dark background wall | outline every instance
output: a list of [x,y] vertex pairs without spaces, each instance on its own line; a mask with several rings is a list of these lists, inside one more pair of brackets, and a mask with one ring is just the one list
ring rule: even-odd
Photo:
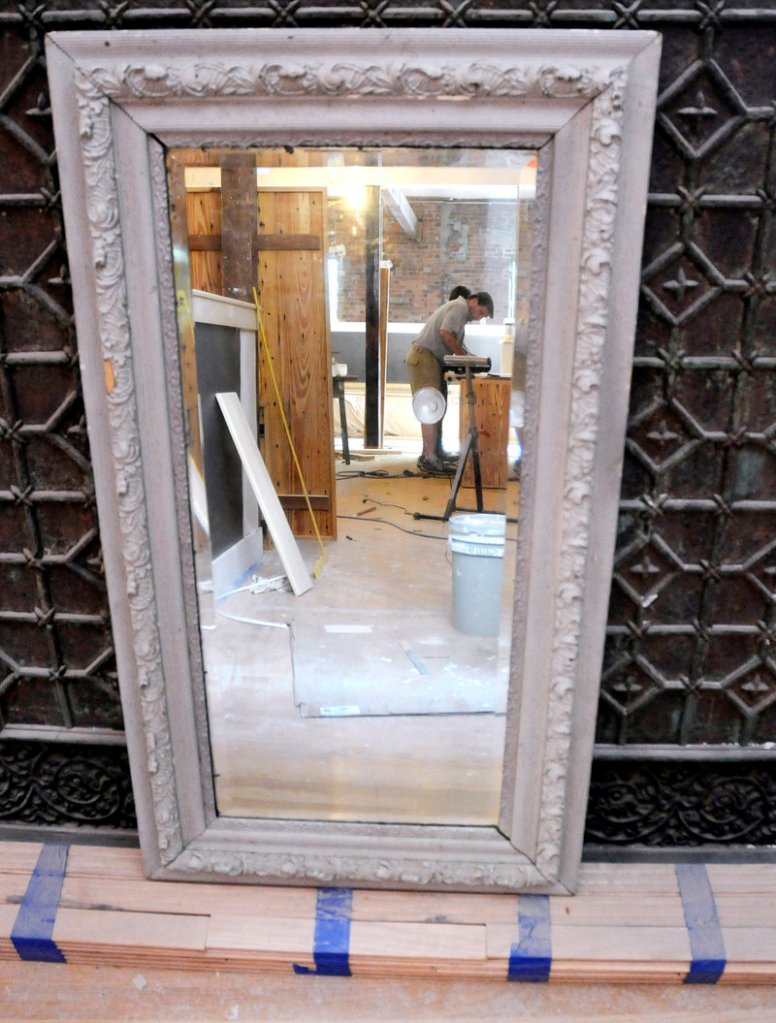
[[315,2],[164,0],[164,4],[36,2],[0,3],[0,721],[0,820],[13,829],[29,825],[131,834],[133,816],[82,401],[42,44],[46,31],[76,29],[255,27],[503,27],[661,31],[664,40],[619,529],[588,821],[588,855],[616,855],[616,849],[770,846],[776,830],[776,781],[771,743],[776,739],[776,111],[776,9],[747,2],[568,0],[546,3],[475,0],[319,0]]

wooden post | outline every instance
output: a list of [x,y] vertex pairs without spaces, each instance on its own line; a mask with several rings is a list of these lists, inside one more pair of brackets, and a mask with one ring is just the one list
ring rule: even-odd
[[252,290],[257,280],[257,237],[258,233],[256,173],[255,156],[250,152],[237,152],[223,155],[220,160],[221,172],[221,234],[223,293],[226,297],[253,302]]
[[381,444],[384,439],[385,409],[385,396],[387,385],[387,348],[388,338],[389,304],[391,262],[381,260],[379,273],[380,325],[379,335],[380,353],[380,414],[379,425]]

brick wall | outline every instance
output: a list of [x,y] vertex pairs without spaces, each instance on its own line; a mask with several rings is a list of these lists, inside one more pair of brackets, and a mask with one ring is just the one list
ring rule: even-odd
[[[396,321],[422,322],[446,297],[456,284],[465,284],[474,290],[487,290],[494,299],[496,323],[516,314],[510,305],[510,280],[519,236],[519,249],[517,273],[518,315],[527,315],[530,259],[532,244],[533,203],[521,201],[519,219],[515,204],[503,201],[413,200],[411,204],[420,225],[420,240],[411,239],[387,211],[383,213],[383,259],[392,262],[390,289],[390,319]],[[340,276],[337,317],[347,321],[363,321],[365,293],[363,222],[341,200],[331,199],[329,207],[329,246],[339,256]]]

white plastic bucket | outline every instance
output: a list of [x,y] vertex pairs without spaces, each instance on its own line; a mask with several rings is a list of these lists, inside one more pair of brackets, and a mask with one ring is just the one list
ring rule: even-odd
[[448,546],[452,553],[452,623],[457,630],[466,634],[481,636],[497,636],[499,631],[505,540],[506,520],[503,515],[487,513],[454,514],[449,521]]

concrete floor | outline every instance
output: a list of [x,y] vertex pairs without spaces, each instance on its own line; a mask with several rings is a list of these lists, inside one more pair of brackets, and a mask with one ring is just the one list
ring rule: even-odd
[[[498,637],[465,636],[452,625],[452,581],[447,522],[414,518],[414,513],[442,515],[450,492],[450,480],[421,477],[416,472],[417,444],[404,442],[380,457],[354,457],[349,466],[338,460],[338,541],[326,543],[326,561],[312,590],[298,598],[287,589],[236,593],[218,604],[213,628],[204,634],[210,717],[219,810],[223,815],[458,824],[493,824],[497,820],[508,669],[516,525],[509,525]],[[519,484],[513,481],[506,491],[485,491],[485,510],[507,511],[516,518]],[[283,574],[277,556],[270,550],[260,573],[265,581]],[[311,571],[321,552],[314,540],[298,544]],[[462,508],[474,507],[475,492],[462,488],[457,503]]]
[[429,1023],[605,1023],[769,1023],[776,1018],[776,988],[765,986],[513,984],[494,981],[450,981],[427,978],[344,978],[252,973],[197,973],[190,970],[152,970],[132,968],[79,966],[42,963],[0,963],[1,1018],[5,1021],[55,1021],[126,1021],[202,1023],[206,1021],[292,1021],[296,1023],[409,1023],[414,1020]]

